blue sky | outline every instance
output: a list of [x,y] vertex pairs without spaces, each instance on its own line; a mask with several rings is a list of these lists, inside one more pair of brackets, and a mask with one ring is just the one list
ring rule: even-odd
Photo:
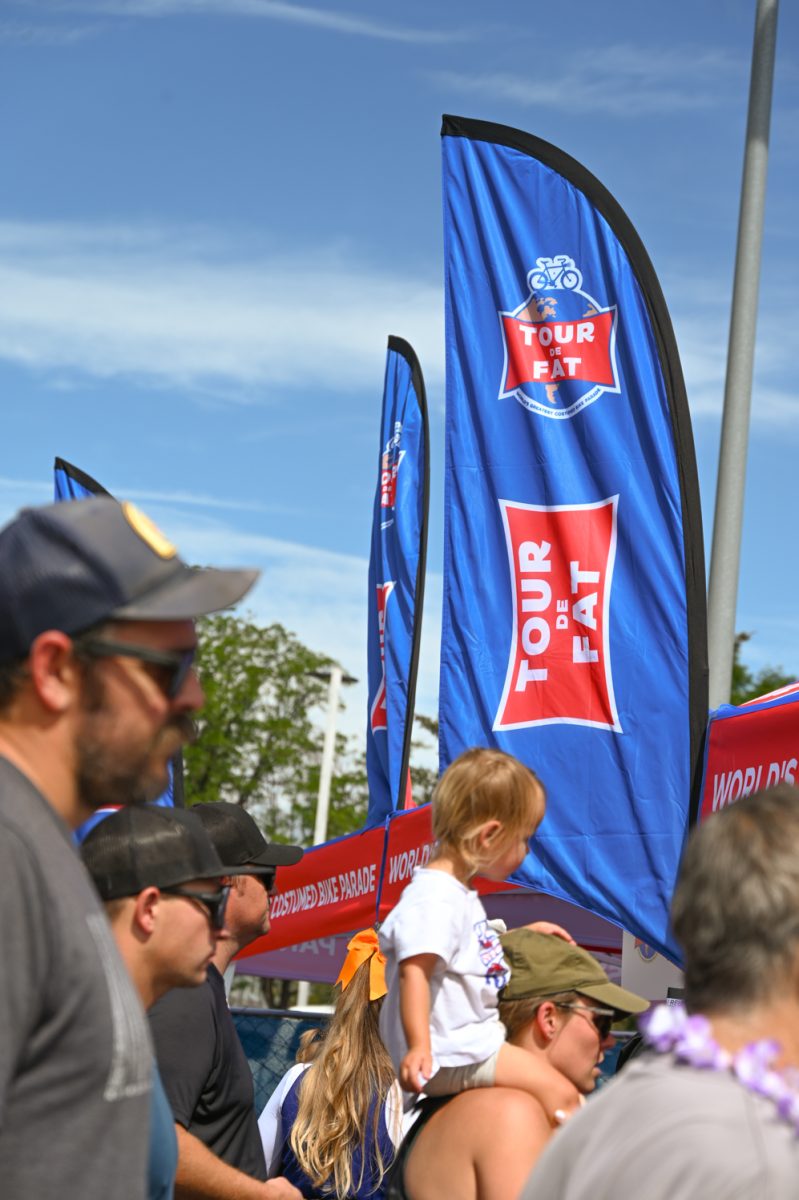
[[[486,5],[467,0],[392,5],[364,0],[316,6],[265,0],[2,0],[0,14],[0,378],[4,432],[0,477],[0,518],[50,496],[52,459],[56,453],[80,465],[118,495],[136,498],[194,561],[258,564],[265,574],[250,607],[261,621],[280,621],[364,680],[367,566],[386,337],[396,333],[414,344],[426,377],[431,411],[432,513],[427,606],[418,708],[432,714],[436,709],[443,525],[443,301],[439,131],[442,112],[499,121],[544,137],[583,162],[612,191],[638,229],[659,274],[677,332],[693,417],[708,546],[712,520],[755,0],[590,3]],[[745,655],[755,669],[768,662],[799,673],[799,573],[792,522],[799,425],[791,351],[796,342],[799,166],[799,10],[785,3],[780,16],[738,625],[756,634]],[[362,685],[348,693],[347,729],[363,728],[366,696]]]

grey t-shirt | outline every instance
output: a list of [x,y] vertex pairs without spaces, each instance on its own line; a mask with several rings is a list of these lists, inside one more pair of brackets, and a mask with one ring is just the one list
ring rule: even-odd
[[624,1071],[553,1137],[526,1184],[520,1200],[772,1200],[794,1200],[799,1194],[799,1139],[791,1126],[779,1117],[774,1105],[744,1088],[730,1073],[695,1069],[668,1056],[648,1054],[630,1063]]
[[6,760],[0,759],[0,1122],[0,1191],[4,1196],[34,1200],[145,1200],[148,1151],[152,1050],[144,1013],[117,951],[103,911],[63,822],[33,785]]

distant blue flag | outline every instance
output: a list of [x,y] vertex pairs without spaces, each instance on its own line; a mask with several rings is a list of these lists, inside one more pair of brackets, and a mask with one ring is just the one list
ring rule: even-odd
[[692,802],[696,802],[707,707],[705,584],[700,507],[692,437],[681,369],[669,316],[655,273],[637,234],[612,196],[582,165],[548,143],[503,126],[445,116],[443,126],[447,381],[444,601],[440,693],[441,768],[470,745],[496,745],[520,758],[541,776],[548,791],[547,816],[515,881],[574,902],[618,924],[674,958],[668,928],[668,908]]
[[[112,495],[93,478],[78,468],[63,459],[56,457],[54,463],[54,484],[56,501],[71,500],[85,498],[95,495]],[[184,807],[183,774],[182,754],[178,753],[169,764],[169,781],[166,791],[152,803],[166,807]],[[99,810],[75,831],[75,839],[79,844],[99,821],[115,809],[111,807]]]
[[65,460],[56,457],[54,464],[55,501],[85,498],[95,495],[110,495],[105,488],[90,476]]
[[426,549],[429,475],[426,398],[421,369],[412,347],[399,337],[389,337],[381,425],[378,479],[374,505],[368,600],[368,666],[367,767],[369,798],[367,826],[379,824],[393,811],[406,806],[409,761],[421,627]]

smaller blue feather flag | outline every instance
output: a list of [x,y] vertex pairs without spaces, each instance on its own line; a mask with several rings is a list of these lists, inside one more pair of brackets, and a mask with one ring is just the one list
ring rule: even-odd
[[368,612],[368,664],[367,771],[369,786],[368,828],[382,822],[389,814],[408,803],[408,772],[421,628],[426,554],[429,477],[428,430],[425,388],[420,366],[411,345],[399,337],[389,337],[381,425],[377,488],[375,493],[369,577]]

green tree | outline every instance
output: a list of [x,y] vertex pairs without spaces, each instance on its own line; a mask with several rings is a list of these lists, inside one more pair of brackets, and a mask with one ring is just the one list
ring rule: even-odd
[[414,718],[415,725],[424,735],[420,741],[418,737],[411,741],[411,760],[410,764],[412,785],[412,794],[415,805],[421,805],[431,800],[433,791],[438,778],[438,772],[435,768],[422,765],[419,761],[420,750],[429,759],[431,753],[437,754],[439,723],[437,719],[417,713]]
[[[219,613],[203,620],[199,626],[200,645],[197,662],[206,696],[206,705],[198,717],[198,741],[185,750],[185,784],[187,804],[224,799],[247,807],[271,839],[311,844],[323,737],[314,715],[325,708],[328,688],[325,676],[332,660],[307,648],[279,623],[260,628],[250,619]],[[367,793],[365,771],[344,736],[337,737],[337,759],[331,791],[330,837],[358,828],[365,819]]]
[[794,681],[794,676],[786,675],[782,667],[767,666],[754,674],[741,660],[741,648],[753,636],[751,632],[742,632],[735,635],[734,656],[730,702],[736,705],[782,687]]

